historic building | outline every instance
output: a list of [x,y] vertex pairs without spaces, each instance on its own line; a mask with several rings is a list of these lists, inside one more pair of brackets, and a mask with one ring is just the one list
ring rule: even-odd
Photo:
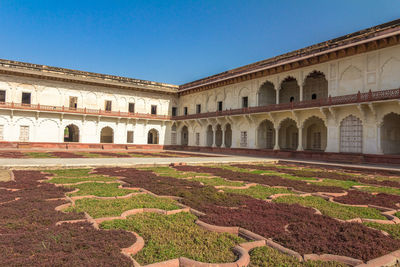
[[4,60],[0,60],[0,137],[3,146],[19,146],[29,142],[46,144],[53,143],[74,145],[115,143],[134,147],[138,145],[153,144],[208,148],[223,149],[261,149],[265,151],[303,151],[372,154],[400,154],[400,19],[312,46],[215,75],[180,86],[45,66]]

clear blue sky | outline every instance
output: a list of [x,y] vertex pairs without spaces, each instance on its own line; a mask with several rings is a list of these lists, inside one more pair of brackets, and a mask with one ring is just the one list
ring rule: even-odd
[[284,53],[388,21],[400,18],[400,0],[337,0],[333,1],[321,0],[244,0],[240,1],[232,0],[175,1],[161,0],[126,1],[108,0],[85,1],[43,0],[20,1],[16,0],[0,0],[0,58],[109,74],[176,84],[180,84]]

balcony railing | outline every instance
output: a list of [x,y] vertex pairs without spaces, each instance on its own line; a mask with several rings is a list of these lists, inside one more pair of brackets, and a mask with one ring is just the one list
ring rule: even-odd
[[400,99],[400,87],[399,89],[395,89],[363,93],[332,97],[321,99],[286,103],[263,106],[234,109],[212,112],[203,113],[179,116],[159,115],[140,113],[135,113],[116,111],[107,111],[99,109],[75,108],[61,106],[52,106],[36,104],[27,104],[8,102],[0,102],[0,109],[30,110],[31,111],[58,112],[62,113],[81,114],[102,116],[147,119],[162,120],[180,120],[204,118],[212,117],[238,115],[276,111],[280,111],[297,109],[321,107],[368,102],[373,101],[396,99]]
[[27,104],[8,102],[0,102],[0,109],[9,109],[37,111],[52,112],[68,113],[77,114],[82,114],[102,116],[116,117],[133,118],[147,119],[166,120],[170,120],[172,116],[164,115],[157,115],[141,113],[136,113],[116,111],[109,111],[98,109],[76,108],[43,105],[37,104]]
[[172,117],[173,120],[182,120],[203,118],[223,116],[239,115],[246,114],[258,113],[276,111],[280,111],[297,109],[310,108],[339,105],[348,104],[394,99],[400,99],[400,87],[399,89],[395,89],[379,91],[363,93],[358,92],[357,94],[346,95],[333,97],[329,96],[328,98],[312,100],[308,100],[296,102],[285,103],[279,104],[273,104],[265,106],[243,108],[212,112],[203,113]]

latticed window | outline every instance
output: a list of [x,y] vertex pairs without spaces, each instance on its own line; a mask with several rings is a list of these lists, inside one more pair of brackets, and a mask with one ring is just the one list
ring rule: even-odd
[[134,132],[132,131],[127,131],[127,143],[134,143]]
[[321,132],[314,132],[312,135],[312,149],[317,150],[321,150]]
[[0,140],[4,140],[4,125],[0,125]]
[[342,120],[340,127],[340,152],[357,153],[362,153],[362,142],[363,130],[362,121],[358,118],[352,115],[351,115]]
[[247,147],[247,131],[242,131],[241,134],[240,143],[240,147]]
[[196,145],[199,146],[200,144],[200,133],[196,133],[196,137],[195,142],[196,140]]
[[172,145],[176,145],[177,143],[177,133],[176,132],[172,132],[171,135],[171,143]]
[[19,141],[25,142],[29,141],[29,126],[20,126],[20,134]]
[[105,103],[105,111],[111,111],[112,109],[112,101],[106,100]]

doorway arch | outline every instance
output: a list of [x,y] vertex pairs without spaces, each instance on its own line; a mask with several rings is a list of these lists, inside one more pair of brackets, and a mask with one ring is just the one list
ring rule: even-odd
[[79,142],[79,129],[76,125],[72,124],[68,125],[67,125],[64,130],[64,142]]
[[385,154],[399,154],[400,152],[400,114],[390,113],[386,115],[385,115],[383,119],[383,123],[381,129],[381,144],[382,152]]
[[102,128],[100,136],[100,142],[103,143],[113,143],[114,141],[114,132],[112,128],[107,126],[107,127]]
[[150,131],[149,129],[148,136],[148,144],[158,144],[159,142],[159,135],[157,130],[155,129],[151,129]]
[[187,146],[189,142],[188,129],[188,127],[187,126],[183,126],[181,132],[181,145],[183,146]]

